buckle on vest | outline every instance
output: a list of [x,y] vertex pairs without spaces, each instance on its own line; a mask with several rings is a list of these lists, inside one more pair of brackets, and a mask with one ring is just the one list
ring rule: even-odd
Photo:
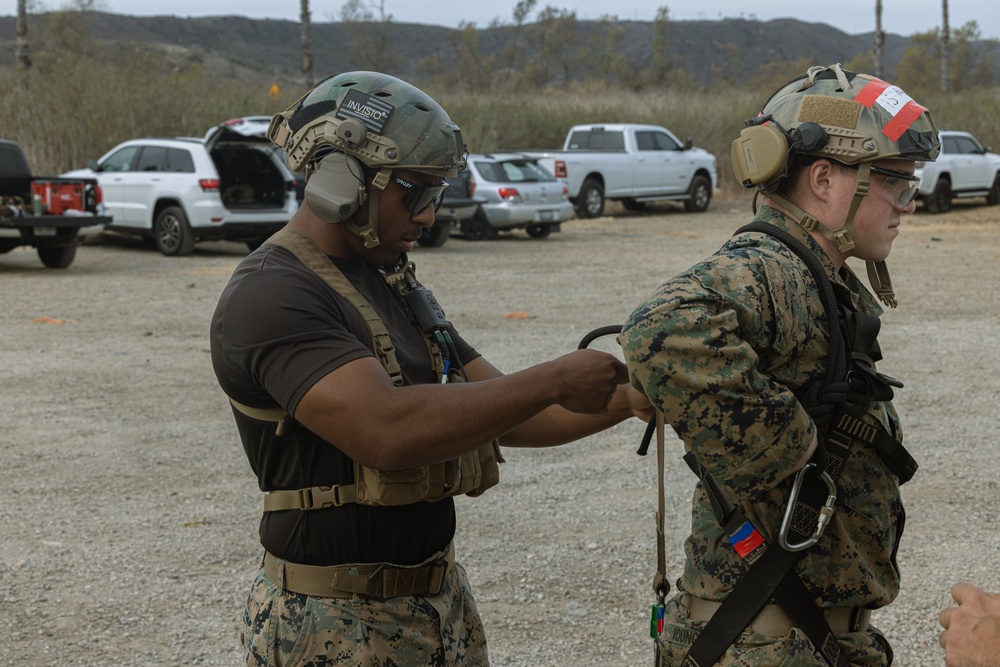
[[321,509],[333,506],[339,507],[345,503],[339,492],[342,485],[334,485],[332,486],[322,486],[302,489],[298,490],[299,496],[299,509],[306,510]]
[[827,525],[835,512],[834,506],[837,496],[837,489],[831,477],[824,471],[820,473],[820,479],[827,485],[828,495],[823,506],[818,510],[817,523],[816,529],[811,536],[799,543],[791,544],[788,540],[788,533],[792,523],[792,518],[801,490],[803,480],[808,470],[817,467],[815,463],[810,462],[797,472],[778,536],[779,545],[786,550],[794,552],[807,549],[815,544],[821,537]]

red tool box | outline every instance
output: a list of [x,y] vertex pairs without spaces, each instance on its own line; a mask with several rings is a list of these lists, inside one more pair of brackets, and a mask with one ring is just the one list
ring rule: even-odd
[[36,180],[31,183],[32,196],[39,195],[41,199],[44,212],[51,215],[61,215],[68,210],[87,211],[87,199],[94,196],[87,185],[78,181],[42,180]]

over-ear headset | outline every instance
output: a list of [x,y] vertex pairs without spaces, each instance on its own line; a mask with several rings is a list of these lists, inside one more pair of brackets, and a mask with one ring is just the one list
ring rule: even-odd
[[828,136],[823,127],[814,122],[805,122],[789,131],[784,130],[770,115],[745,120],[746,126],[731,146],[731,163],[735,176],[744,187],[759,187],[766,192],[772,190],[787,174],[790,151],[805,152],[815,152],[827,144]]
[[329,223],[340,223],[350,219],[367,199],[363,171],[360,161],[340,150],[336,150],[323,157],[319,164],[308,177],[305,189],[304,198],[310,209],[321,219]]

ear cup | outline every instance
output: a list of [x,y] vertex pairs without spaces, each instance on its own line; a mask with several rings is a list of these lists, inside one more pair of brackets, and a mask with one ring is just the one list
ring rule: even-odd
[[744,128],[737,139],[731,143],[731,163],[735,176],[744,187],[751,187],[769,183],[777,176],[783,173],[787,165],[789,145],[788,139],[784,133],[772,124],[754,125]]
[[329,223],[339,223],[351,218],[366,199],[362,167],[357,159],[339,150],[324,157],[316,170],[311,173],[306,183],[304,198],[310,209],[321,219]]

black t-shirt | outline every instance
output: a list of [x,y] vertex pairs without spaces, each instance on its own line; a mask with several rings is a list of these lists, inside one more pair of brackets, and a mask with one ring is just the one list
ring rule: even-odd
[[[230,398],[253,407],[274,407],[276,403],[293,415],[302,396],[320,379],[343,364],[373,354],[369,329],[356,309],[284,248],[265,244],[240,263],[221,296],[210,327],[212,361],[219,383]],[[361,562],[419,563],[445,547],[453,537],[455,526],[454,502],[450,498],[434,503],[419,503],[398,507],[373,507],[350,503],[338,508],[265,512],[260,525],[260,541],[269,552],[292,562],[321,565]],[[279,439],[274,423],[255,420],[233,410],[243,446],[262,491],[354,483],[353,463],[343,452],[299,424]],[[404,305],[375,268],[364,262],[333,258],[336,265],[374,308],[390,334],[406,385],[438,381],[425,342]],[[451,333],[463,365],[480,356],[452,329]]]

